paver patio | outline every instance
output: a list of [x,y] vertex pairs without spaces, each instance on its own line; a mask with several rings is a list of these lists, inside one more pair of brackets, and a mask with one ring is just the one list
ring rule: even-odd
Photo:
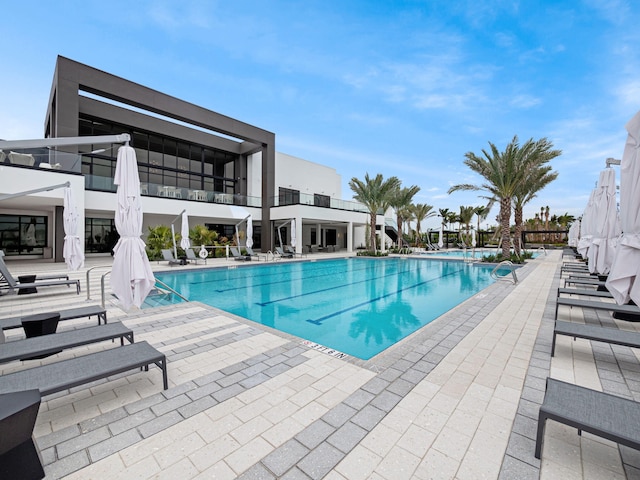
[[[550,352],[555,297],[560,278],[561,251],[553,251],[518,270],[519,285],[501,280],[370,361],[339,359],[302,345],[302,340],[198,303],[152,309],[128,315],[108,303],[109,321],[118,319],[134,330],[136,341],[146,340],[168,356],[170,388],[163,392],[160,371],[152,366],[148,372],[134,372],[44,398],[34,433],[49,479],[126,478],[326,478],[330,479],[475,478],[632,478],[640,472],[640,456],[633,451],[552,422],[547,427],[542,463],[532,456],[538,407],[544,394],[544,379],[548,376],[640,400],[640,365],[636,350],[561,337],[552,362]],[[70,274],[83,282],[81,298],[56,288],[35,295],[0,297],[2,316],[67,307],[83,302],[86,289],[85,271]],[[559,319],[608,324],[615,322],[606,314],[561,307]],[[9,263],[13,274],[65,270],[62,264]],[[109,343],[70,350],[39,362],[49,362],[113,346]],[[93,302],[100,297],[99,274],[91,276]],[[61,323],[60,330],[87,325],[83,319]],[[0,374],[25,367],[19,362],[1,366]],[[105,258],[88,260],[88,266],[105,264]],[[9,341],[22,335],[20,330],[7,332]],[[621,328],[636,329],[636,325],[617,321]]]

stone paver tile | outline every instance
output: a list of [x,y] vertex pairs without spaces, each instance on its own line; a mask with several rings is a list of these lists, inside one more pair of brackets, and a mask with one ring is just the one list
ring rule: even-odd
[[188,457],[193,464],[201,471],[205,471],[223,460],[228,455],[237,450],[241,445],[229,435],[225,434],[215,440],[215,441],[207,443],[201,448],[188,455]]
[[247,443],[273,426],[273,424],[263,417],[257,416],[245,423],[244,423],[230,432],[233,438],[241,444]]
[[393,447],[401,437],[401,433],[383,423],[381,423],[374,429],[361,441],[360,445],[365,447],[380,457],[384,457]]
[[296,440],[290,440],[265,457],[262,462],[268,469],[278,477],[280,477],[285,474],[288,470],[299,462],[299,461],[310,451]]
[[414,472],[420,463],[420,458],[406,450],[399,447],[394,447],[382,460],[376,469],[376,473],[380,474],[382,477],[395,480],[410,479],[413,477]]
[[461,461],[466,453],[469,445],[471,443],[472,437],[463,434],[446,426],[445,426],[438,435],[431,447],[437,450],[456,460]]
[[343,458],[343,454],[334,447],[325,442],[312,451],[298,463],[297,467],[314,480],[322,478]]
[[243,445],[239,448],[225,457],[225,462],[238,474],[240,474],[259,461],[273,450],[273,448],[267,441],[260,437],[257,437],[250,442]]
[[345,478],[351,480],[364,480],[369,479],[376,468],[382,459],[382,457],[374,453],[361,445],[357,445],[334,469]]
[[295,436],[304,429],[304,426],[294,419],[292,418],[287,418],[276,424],[261,434],[262,437],[275,447],[278,447],[286,442]]

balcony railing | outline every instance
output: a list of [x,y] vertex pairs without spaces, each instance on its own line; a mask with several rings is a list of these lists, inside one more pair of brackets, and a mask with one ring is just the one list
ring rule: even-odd
[[275,206],[298,205],[306,205],[343,210],[368,213],[368,209],[361,203],[353,201],[334,198],[330,198],[329,204],[326,203],[325,197],[319,197],[312,194],[298,193],[293,199],[289,196],[284,197],[276,196],[272,197],[272,205]]
[[[261,198],[236,194],[225,193],[171,186],[148,183],[141,183],[141,195],[146,196],[210,203],[236,205],[261,208]],[[113,178],[91,175],[85,175],[85,188],[88,190],[93,190],[109,192],[116,192],[116,187],[113,183]]]

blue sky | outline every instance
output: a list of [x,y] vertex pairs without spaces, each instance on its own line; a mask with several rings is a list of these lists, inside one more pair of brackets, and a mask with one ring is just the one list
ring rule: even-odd
[[[552,214],[581,214],[607,157],[621,158],[626,137],[625,124],[640,108],[640,10],[625,0],[547,1],[349,1],[327,0],[279,1],[257,0],[215,1],[48,1],[3,2],[1,56],[4,66],[0,81],[0,139],[41,138],[56,58],[59,54],[276,133],[276,150],[335,168],[343,177],[342,198],[351,198],[348,180],[366,173],[398,176],[403,184],[422,187],[414,202],[458,211],[459,206],[483,204],[474,192],[445,193],[453,183],[481,183],[463,164],[465,152],[480,153],[491,141],[501,149],[516,135],[521,139],[548,137],[564,154],[551,163],[560,176],[524,209],[526,218],[548,205]],[[495,223],[496,206],[487,222]]]

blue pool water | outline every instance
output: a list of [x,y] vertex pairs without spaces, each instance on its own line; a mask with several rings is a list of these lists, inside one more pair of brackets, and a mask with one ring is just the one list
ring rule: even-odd
[[309,262],[283,262],[226,269],[208,269],[177,272],[156,273],[156,277],[186,297],[362,359],[369,359],[493,283],[490,273],[494,266],[472,265],[454,261],[401,258],[373,259],[360,257]]

